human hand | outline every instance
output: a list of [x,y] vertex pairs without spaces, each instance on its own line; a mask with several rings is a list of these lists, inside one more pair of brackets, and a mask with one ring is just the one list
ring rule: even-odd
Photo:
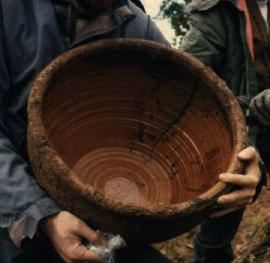
[[254,116],[258,119],[261,124],[266,126],[270,126],[270,89],[266,89],[260,93],[252,99],[249,105],[249,108],[253,116]]
[[222,196],[218,198],[217,202],[224,207],[224,209],[216,212],[211,215],[213,217],[219,217],[230,213],[237,210],[245,208],[248,205],[253,203],[254,197],[256,193],[256,188],[260,181],[261,175],[259,164],[260,158],[254,147],[248,147],[239,153],[238,156],[239,160],[243,162],[247,162],[246,173],[245,175],[239,174],[231,174],[229,173],[225,174],[221,174],[219,178],[221,182],[231,184],[239,187],[238,189],[228,194]]
[[105,245],[106,242],[99,233],[95,231],[90,228],[81,220],[70,213],[66,211],[63,211],[53,216],[43,220],[40,224],[41,229],[48,237],[57,252],[66,263],[71,263],[83,260],[93,262],[102,262],[103,258],[96,253],[86,248],[82,243],[82,237],[93,244],[101,245]]

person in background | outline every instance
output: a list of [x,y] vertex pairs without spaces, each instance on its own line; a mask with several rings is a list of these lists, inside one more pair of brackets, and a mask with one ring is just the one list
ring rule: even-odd
[[[256,146],[267,168],[270,163],[270,88],[270,65],[269,4],[267,0],[193,0],[188,7],[191,15],[190,20],[190,29],[182,40],[181,49],[189,53],[213,69],[228,85],[237,97],[247,119],[251,143]],[[259,184],[254,170],[250,170],[250,174],[254,174],[247,180],[239,176],[221,175],[220,180],[224,182],[238,185],[239,189],[228,195],[219,198],[218,203],[227,205],[239,196],[247,194],[246,202],[231,210],[231,213],[224,215],[223,211],[214,214],[212,218],[203,223],[200,231],[195,240],[195,262],[220,262],[232,262],[233,256],[231,242],[235,235],[242,218],[244,208],[256,198],[248,198],[248,192],[257,189],[257,196],[266,179],[265,170]]]
[[[26,142],[27,120],[26,104],[32,80],[51,61],[66,50],[88,42],[109,38],[139,38],[158,42],[167,46],[168,43],[152,21],[143,11],[129,0],[30,0],[24,1],[16,0],[0,1],[0,138],[0,263],[33,263],[78,262],[82,261],[97,262],[103,262],[101,256],[86,248],[81,242],[82,237],[94,244],[102,242],[102,237],[85,223],[67,211],[63,211],[40,187],[33,176],[28,162]],[[237,194],[233,201],[227,202],[225,197],[226,209],[221,213],[226,213],[251,201],[255,193],[255,189],[260,177],[258,157],[253,149],[249,148],[239,154],[240,159],[247,162],[247,177],[237,176],[236,184],[247,185],[245,194]],[[137,249],[128,249],[118,253],[116,260],[121,263],[140,263],[147,262],[156,263],[169,261],[151,248],[144,247]],[[226,179],[233,176],[227,174]]]

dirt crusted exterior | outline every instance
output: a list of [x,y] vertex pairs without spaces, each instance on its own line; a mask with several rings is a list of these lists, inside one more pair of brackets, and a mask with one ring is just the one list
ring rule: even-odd
[[[221,194],[231,189],[222,183],[215,183],[218,179],[214,178],[210,189],[189,200],[163,204],[155,203],[149,205],[126,203],[108,197],[101,191],[81,180],[69,163],[68,158],[64,160],[59,152],[62,152],[56,146],[57,140],[61,140],[61,136],[53,140],[53,130],[48,129],[49,124],[55,116],[46,117],[47,108],[53,108],[49,101],[51,97],[57,96],[57,92],[50,93],[52,89],[57,89],[61,82],[60,78],[72,76],[69,71],[72,64],[76,64],[76,68],[80,66],[80,61],[84,61],[85,65],[93,58],[100,58],[105,54],[103,58],[104,66],[110,68],[112,61],[106,61],[108,54],[117,54],[121,57],[121,53],[131,54],[125,63],[130,64],[129,60],[140,60],[138,56],[147,57],[153,68],[158,68],[160,62],[171,65],[175,68],[185,68],[185,72],[190,72],[190,75],[184,76],[188,79],[196,78],[196,85],[207,86],[209,92],[215,95],[216,105],[220,105],[222,114],[227,118],[225,126],[229,126],[232,149],[226,171],[240,173],[243,168],[237,159],[237,153],[247,145],[247,135],[243,116],[236,100],[225,84],[208,68],[188,55],[152,42],[140,40],[103,40],[71,50],[58,58],[42,71],[34,83],[29,99],[28,110],[29,121],[28,136],[28,147],[31,164],[36,178],[54,200],[63,208],[85,220],[94,227],[106,231],[120,234],[132,245],[152,243],[168,239],[187,231],[204,220],[212,209],[216,209],[215,204],[217,199]],[[176,117],[172,126],[177,126],[182,121]],[[173,76],[172,70],[164,73],[169,79]],[[162,140],[162,144],[166,145],[166,140]],[[58,96],[63,99],[63,93]],[[141,138],[139,142],[145,142]],[[69,140],[67,144],[73,143]],[[177,128],[176,133],[181,129]],[[61,98],[57,103],[61,103]],[[66,70],[69,74],[65,75]]]

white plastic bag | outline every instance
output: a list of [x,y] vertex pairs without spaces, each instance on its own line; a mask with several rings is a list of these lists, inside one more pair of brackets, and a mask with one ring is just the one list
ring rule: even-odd
[[118,235],[116,235],[105,233],[101,233],[104,238],[105,238],[107,242],[107,246],[106,247],[102,246],[97,246],[90,243],[90,242],[86,244],[86,247],[94,252],[95,252],[103,257],[104,259],[103,263],[115,263],[114,252],[116,250],[122,248],[126,246],[126,243],[122,237]]

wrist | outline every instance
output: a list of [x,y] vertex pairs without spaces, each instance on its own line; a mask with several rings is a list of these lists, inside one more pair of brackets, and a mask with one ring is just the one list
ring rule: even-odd
[[49,231],[52,227],[53,224],[56,219],[63,211],[61,211],[53,215],[49,216],[45,218],[40,221],[38,227],[40,231],[47,235]]

